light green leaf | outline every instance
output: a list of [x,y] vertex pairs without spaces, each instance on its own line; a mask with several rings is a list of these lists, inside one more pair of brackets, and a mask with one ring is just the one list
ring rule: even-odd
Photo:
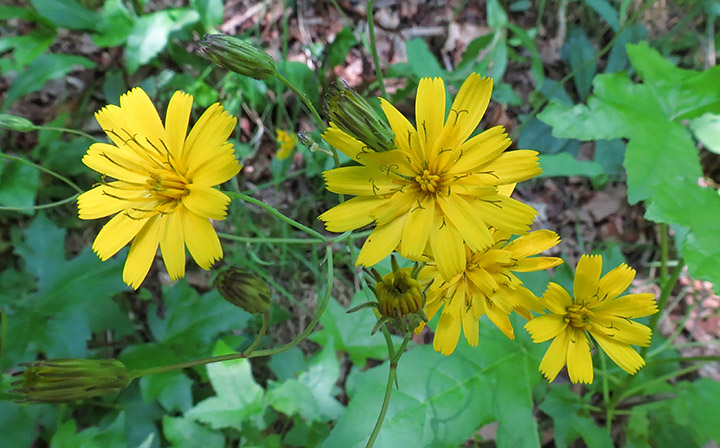
[[496,29],[504,27],[508,22],[508,18],[507,14],[502,7],[498,0],[488,0],[486,9],[487,21],[489,28]]
[[406,51],[410,67],[413,72],[418,78],[423,77],[443,77],[445,72],[440,65],[435,57],[429,49],[425,41],[420,38],[416,38],[406,42]]
[[165,436],[174,448],[192,448],[201,446],[207,448],[221,448],[225,446],[225,439],[221,432],[213,431],[201,424],[187,418],[181,417],[175,418],[165,415],[162,420],[163,432]]
[[544,171],[537,177],[581,176],[591,178],[594,182],[601,183],[607,180],[607,176],[603,167],[599,163],[592,161],[579,161],[569,154],[565,153],[558,153],[560,154],[550,155],[541,154],[539,157],[541,166]]
[[67,28],[75,30],[93,30],[99,21],[99,17],[97,13],[86,9],[74,0],[30,0],[38,14],[42,16],[60,28]]
[[206,32],[211,30],[222,23],[224,14],[224,5],[222,0],[191,0],[191,5],[200,15],[200,20]]
[[706,113],[700,117],[693,119],[690,123],[690,127],[699,141],[709,150],[717,154],[720,154],[720,114]]
[[99,47],[109,47],[122,45],[132,30],[135,22],[134,16],[122,0],[106,0],[103,9],[100,21],[97,25],[97,33],[93,35],[93,40]]

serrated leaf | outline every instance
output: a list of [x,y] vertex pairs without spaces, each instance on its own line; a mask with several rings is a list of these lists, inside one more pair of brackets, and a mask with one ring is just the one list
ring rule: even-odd
[[190,419],[182,417],[175,418],[165,415],[162,420],[163,432],[165,436],[174,448],[190,448],[202,446],[208,448],[221,448],[225,446],[225,439],[221,433],[210,429]]
[[74,0],[30,0],[38,14],[42,16],[60,28],[67,28],[75,30],[93,30],[99,21],[99,17],[96,12],[89,10],[82,6]]

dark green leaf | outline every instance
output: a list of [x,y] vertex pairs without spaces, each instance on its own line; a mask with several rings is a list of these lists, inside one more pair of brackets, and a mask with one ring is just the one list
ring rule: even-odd
[[635,44],[645,39],[647,35],[647,31],[643,25],[637,24],[623,29],[616,38],[608,56],[608,60],[604,72],[607,73],[615,73],[630,68],[630,63],[625,46],[630,43]]
[[99,17],[97,13],[86,9],[74,0],[30,0],[38,14],[39,14],[60,28],[67,28],[75,30],[93,30],[99,21]]
[[590,93],[593,78],[597,70],[596,50],[592,43],[584,31],[580,28],[575,28],[570,32],[562,51],[563,57],[569,64],[575,74],[574,81],[578,95],[582,99],[587,98]]
[[328,47],[328,62],[330,68],[344,63],[350,48],[357,44],[357,41],[350,27],[344,27],[341,31],[337,33],[332,43]]
[[540,155],[540,165],[544,171],[538,177],[550,177],[581,176],[591,178],[597,183],[602,183],[607,180],[607,176],[603,167],[599,163],[591,161],[580,161],[565,152],[553,155]]
[[[7,207],[30,207],[35,205],[35,199],[39,185],[39,173],[37,169],[24,163],[17,161],[11,161],[5,165],[0,173],[0,204]],[[33,210],[19,210],[20,213],[31,215],[35,213]]]
[[545,399],[540,405],[540,409],[553,419],[555,446],[560,448],[568,446],[580,437],[589,448],[608,448],[614,446],[607,430],[597,425],[587,411],[589,396],[581,397],[573,393],[566,384],[551,387]]
[[584,0],[586,4],[598,13],[607,23],[613,31],[617,32],[620,28],[620,24],[618,14],[612,6],[607,0]]

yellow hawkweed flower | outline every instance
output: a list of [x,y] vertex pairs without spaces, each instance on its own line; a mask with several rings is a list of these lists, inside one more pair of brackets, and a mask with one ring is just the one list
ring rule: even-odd
[[298,140],[296,136],[285,131],[280,129],[276,129],[276,139],[279,146],[279,149],[276,154],[277,159],[282,160],[287,159],[291,154],[296,145]]
[[200,267],[206,269],[223,256],[222,247],[210,220],[224,220],[230,198],[213,187],[234,177],[241,169],[236,159],[232,143],[226,142],[237,122],[218,104],[213,104],[203,113],[188,135],[187,131],[193,97],[178,90],[168,104],[164,127],[150,99],[142,89],[135,88],[120,97],[120,106],[108,105],[95,114],[97,121],[114,144],[98,143],[91,145],[82,162],[104,176],[103,183],[78,197],[80,219],[95,219],[114,215],[98,234],[92,248],[104,262],[132,240],[122,279],[133,288],[138,288],[148,273],[159,244],[164,262],[172,280],[180,278],[185,274],[185,246]]
[[539,367],[541,371],[549,381],[553,381],[562,368],[567,364],[570,380],[574,383],[591,383],[593,379],[593,367],[588,333],[616,364],[630,374],[635,374],[645,363],[641,356],[629,345],[648,346],[651,339],[651,329],[630,319],[654,314],[658,310],[653,294],[642,293],[619,296],[630,284],[635,276],[635,270],[623,264],[614,269],[601,278],[602,256],[583,255],[578,263],[575,276],[573,298],[559,285],[551,282],[542,299],[543,304],[551,312],[528,322],[525,326],[537,344],[554,338]]
[[497,188],[531,178],[541,172],[535,151],[523,150],[504,152],[511,142],[502,126],[496,126],[468,139],[479,123],[489,103],[493,80],[472,73],[462,86],[445,118],[445,86],[441,78],[423,78],[419,83],[416,102],[417,129],[391,104],[381,99],[382,106],[395,136],[393,150],[377,152],[331,123],[323,136],[325,140],[362,165],[337,168],[324,173],[328,191],[357,196],[320,215],[329,231],[341,232],[373,224],[375,228],[364,244],[356,263],[367,267],[377,263],[397,248],[403,257],[413,260],[420,259],[429,243],[440,273],[448,280],[464,269],[466,262],[465,243],[474,253],[495,244],[489,226],[515,234],[526,234],[536,213],[533,208],[500,193]]
[[[466,247],[466,264],[464,270],[447,282],[431,261],[422,272],[421,278],[429,277],[433,279],[427,294],[428,298],[425,311],[430,320],[444,304],[435,334],[433,345],[436,351],[449,356],[455,349],[462,329],[469,344],[475,347],[478,343],[478,319],[484,314],[509,338],[514,339],[514,332],[508,316],[514,310],[527,319],[532,319],[529,309],[540,313],[543,308],[532,292],[525,288],[513,272],[532,272],[551,268],[563,263],[559,257],[532,257],[558,244],[560,240],[557,234],[548,230],[537,230],[509,242],[509,234],[495,230],[493,236],[495,243],[489,248],[475,252]],[[415,330],[420,332],[422,325]]]

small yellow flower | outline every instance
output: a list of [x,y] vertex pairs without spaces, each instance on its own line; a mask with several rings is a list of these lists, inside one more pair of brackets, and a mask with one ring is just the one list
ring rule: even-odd
[[[435,333],[433,345],[436,351],[449,356],[455,349],[462,329],[469,344],[475,346],[479,343],[478,320],[484,314],[509,338],[514,339],[514,332],[508,316],[513,310],[527,319],[532,319],[529,309],[540,313],[542,306],[532,292],[525,288],[513,272],[532,272],[551,268],[563,263],[559,257],[530,257],[557,245],[560,240],[557,234],[548,230],[538,230],[508,242],[510,235],[497,230],[492,233],[495,243],[489,248],[475,252],[466,247],[466,268],[447,282],[431,261],[421,274],[421,278],[431,277],[433,281],[429,289],[425,312],[430,319],[444,306]],[[415,332],[422,329],[422,325]]]
[[324,173],[328,191],[357,196],[320,215],[329,231],[341,232],[373,224],[375,228],[364,244],[356,263],[365,267],[375,264],[397,249],[404,258],[419,260],[429,244],[441,274],[449,280],[466,266],[465,244],[475,253],[495,244],[489,226],[514,234],[526,234],[536,213],[533,208],[500,193],[499,189],[530,178],[540,173],[536,152],[528,150],[504,151],[512,144],[502,126],[496,126],[469,139],[488,107],[492,89],[492,80],[472,73],[461,87],[446,118],[445,111],[445,86],[441,78],[423,78],[419,83],[416,102],[416,128],[391,104],[381,99],[382,107],[394,134],[394,150],[377,152],[332,124],[323,135],[324,140],[362,165],[337,168]]
[[203,113],[188,135],[187,131],[193,97],[178,90],[169,102],[164,126],[150,99],[142,89],[135,88],[120,97],[120,106],[108,105],[95,114],[97,121],[114,144],[94,143],[83,158],[83,163],[103,175],[103,183],[78,197],[80,219],[96,219],[114,215],[98,234],[92,248],[104,262],[132,240],[122,279],[133,288],[138,288],[148,273],[159,244],[166,268],[172,280],[183,277],[185,272],[185,246],[200,267],[208,269],[223,256],[222,247],[210,220],[223,220],[230,198],[213,187],[234,177],[241,169],[236,159],[232,143],[226,142],[237,122],[218,104],[213,104]]
[[298,140],[296,136],[285,131],[280,129],[276,129],[276,139],[279,146],[279,149],[276,154],[277,159],[282,160],[287,159],[291,154],[296,145]]
[[601,278],[602,256],[583,255],[578,263],[575,277],[573,298],[559,285],[551,282],[541,301],[551,313],[538,317],[524,325],[537,344],[554,338],[540,365],[540,370],[549,381],[553,381],[562,368],[567,364],[570,380],[574,383],[590,383],[594,380],[589,334],[616,364],[630,374],[634,374],[646,363],[631,345],[648,346],[651,339],[651,329],[630,319],[654,314],[658,309],[653,295],[649,293],[631,294],[619,297],[630,284],[635,276],[635,270],[623,264],[614,269]]

